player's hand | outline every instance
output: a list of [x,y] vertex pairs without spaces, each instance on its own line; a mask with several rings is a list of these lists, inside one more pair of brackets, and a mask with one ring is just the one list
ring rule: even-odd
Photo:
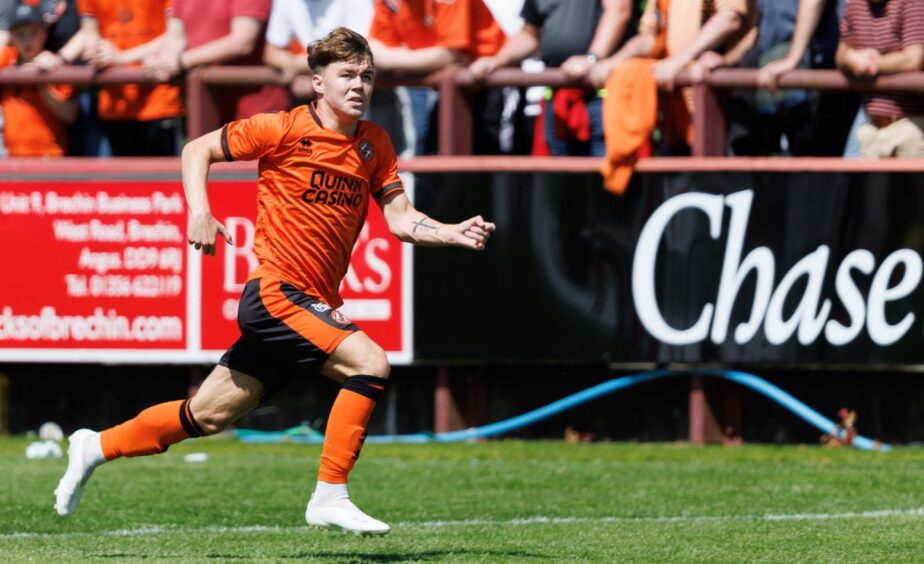
[[494,231],[496,227],[494,223],[487,222],[480,216],[476,216],[453,226],[448,231],[447,243],[453,245],[460,246],[476,250],[484,250],[486,242]]
[[207,255],[214,256],[216,252],[216,241],[219,234],[229,245],[233,245],[232,237],[225,227],[219,222],[208,212],[201,212],[203,213],[190,214],[187,229],[188,243],[193,246],[196,250],[202,250],[203,254]]

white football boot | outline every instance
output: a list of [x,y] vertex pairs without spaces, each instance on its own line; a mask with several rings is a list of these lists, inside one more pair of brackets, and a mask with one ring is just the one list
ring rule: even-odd
[[342,493],[333,495],[326,495],[322,497],[321,492],[315,490],[308,503],[305,515],[309,527],[332,530],[359,535],[384,535],[389,533],[390,527],[386,524],[365,514],[351,502],[346,491],[345,485],[337,485],[342,487]]
[[106,461],[101,452],[99,433],[88,429],[81,429],[76,431],[69,437],[68,456],[68,464],[66,470],[54,492],[56,497],[55,508],[59,516],[68,516],[75,512],[79,503],[84,486],[94,470],[99,464]]

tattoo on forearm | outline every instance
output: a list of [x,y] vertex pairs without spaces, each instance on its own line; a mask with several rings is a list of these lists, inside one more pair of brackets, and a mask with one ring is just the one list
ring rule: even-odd
[[418,228],[431,230],[435,232],[438,229],[436,225],[426,223],[427,218],[425,217],[413,223],[414,227],[413,228],[412,233],[417,233]]

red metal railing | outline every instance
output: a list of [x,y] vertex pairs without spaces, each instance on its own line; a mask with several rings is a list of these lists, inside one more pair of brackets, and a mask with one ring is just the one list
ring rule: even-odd
[[[537,73],[528,73],[512,68],[500,69],[482,81],[476,81],[464,67],[450,67],[428,76],[379,76],[378,86],[428,85],[440,92],[439,137],[438,153],[445,156],[471,154],[471,114],[466,93],[475,88],[511,86],[589,87],[585,82],[568,79],[559,69],[550,69]],[[194,138],[220,126],[215,102],[224,88],[243,85],[282,84],[279,72],[264,66],[215,66],[195,69],[186,75],[187,125],[189,138]],[[683,73],[677,81],[679,86],[693,86],[696,111],[693,116],[695,133],[693,156],[720,156],[724,155],[725,122],[717,91],[735,88],[756,88],[757,71],[753,69],[717,69],[704,82],[695,84]],[[135,68],[115,68],[99,71],[89,67],[69,66],[46,72],[20,67],[0,68],[0,85],[16,85],[66,83],[82,86],[127,83],[158,83],[150,72]],[[780,88],[867,91],[924,92],[924,72],[904,73],[867,80],[850,79],[836,70],[796,70],[783,75],[779,81]]]

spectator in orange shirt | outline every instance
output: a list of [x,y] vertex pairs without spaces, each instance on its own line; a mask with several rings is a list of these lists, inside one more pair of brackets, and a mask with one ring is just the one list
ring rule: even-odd
[[[181,94],[179,86],[171,84],[142,85],[136,84],[105,86],[99,96],[99,114],[115,156],[172,156],[178,154],[183,133]],[[177,20],[170,18],[170,0],[78,0],[78,6],[81,16],[81,28],[79,35],[83,36],[84,58],[99,68],[120,65],[139,66],[145,57],[156,51],[168,40],[168,35],[182,34]]]
[[[506,36],[482,0],[457,0],[450,2],[431,0],[376,0],[375,11],[369,36],[377,68],[385,72],[428,74],[455,63],[467,63],[477,58],[495,54],[504,43]],[[472,99],[472,112],[476,122],[473,132],[475,152],[485,154],[500,153],[498,135],[503,102],[501,90],[489,90],[478,94]],[[431,129],[433,107],[435,96],[432,90],[425,88],[409,88],[416,136],[415,153],[422,154],[435,148],[436,134]]]
[[[61,156],[65,153],[67,133],[64,124],[73,122],[77,115],[77,104],[71,97],[73,90],[70,85],[39,85],[35,86],[8,86],[3,88],[0,98],[4,120],[4,137],[9,156]],[[12,46],[0,50],[0,67],[12,65],[34,65],[33,59],[43,51],[48,34],[39,8],[21,3],[13,14],[10,26]]]

